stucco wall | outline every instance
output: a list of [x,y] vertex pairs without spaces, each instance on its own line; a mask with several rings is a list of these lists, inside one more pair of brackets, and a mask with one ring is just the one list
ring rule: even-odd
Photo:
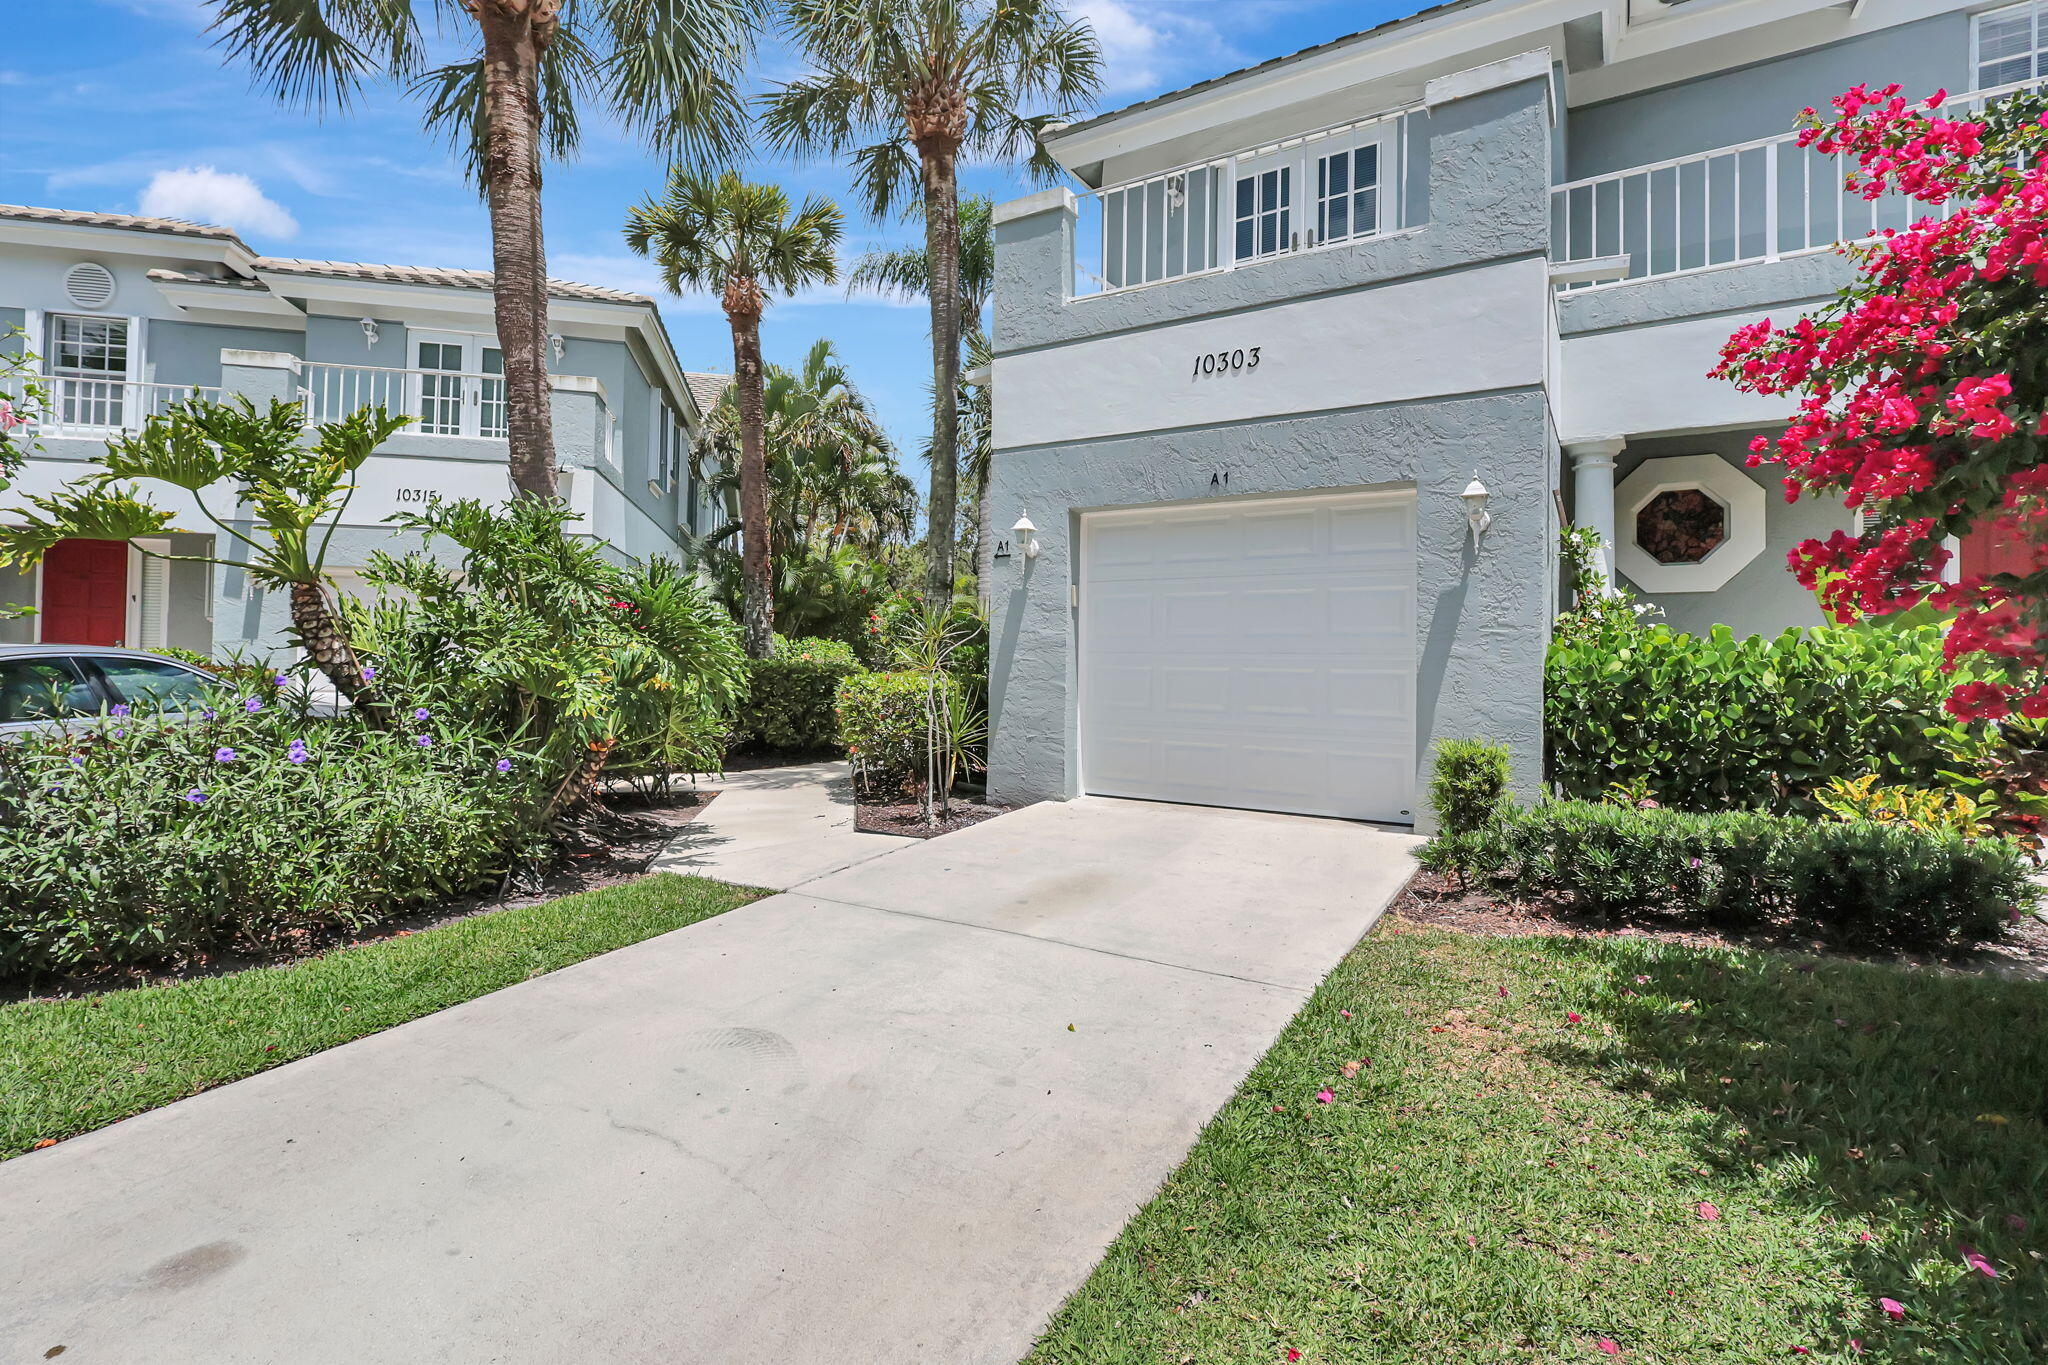
[[1950,13],[1856,37],[1773,60],[1598,104],[1572,108],[1563,180],[1573,180],[1788,132],[1803,106],[1825,107],[1825,101],[1855,84],[1900,82],[1908,95],[1926,95],[1941,87],[1957,93],[1975,86],[1970,64],[1970,15]]
[[[1405,485],[1417,489],[1418,776],[1437,738],[1482,735],[1510,746],[1521,792],[1532,795],[1541,771],[1541,665],[1550,616],[1552,436],[1543,392],[1545,287],[1537,264],[1547,245],[1550,132],[1546,60],[1539,75],[1436,106],[1429,121],[1427,224],[1345,248],[1309,252],[1216,275],[1068,302],[1071,215],[1054,199],[997,225],[994,520],[1004,526],[1026,508],[1039,526],[1040,557],[999,561],[992,581],[992,790],[1003,799],[1067,798],[1078,793],[1074,622],[1068,591],[1077,569],[1071,550],[1081,510],[1200,499],[1226,470],[1232,496]],[[1239,346],[1246,327],[1278,325],[1282,362],[1267,373],[1234,373],[1235,400],[1177,404],[1164,392],[1114,402],[1097,390],[1121,371],[1137,389],[1158,389],[1164,353]],[[1446,305],[1476,279],[1489,282],[1490,327],[1452,327],[1464,346],[1490,352],[1486,365],[1445,363],[1421,393],[1384,361],[1435,320],[1428,283],[1437,280]],[[1477,470],[1494,493],[1495,524],[1476,556],[1469,548],[1460,491]],[[1343,327],[1288,328],[1349,306],[1382,317],[1374,336]],[[1341,375],[1310,354],[1320,341],[1353,362]],[[1290,347],[1298,370],[1321,376],[1310,392],[1288,381]],[[1394,315],[1378,308],[1398,290],[1416,292]],[[1275,412],[1277,393],[1297,411]]]
[[[1677,630],[1698,634],[1718,623],[1730,626],[1738,635],[1775,634],[1789,626],[1815,626],[1824,620],[1812,597],[1786,568],[1786,553],[1804,538],[1825,536],[1835,529],[1852,529],[1852,517],[1837,501],[1807,497],[1791,505],[1784,500],[1781,472],[1775,466],[1747,469],[1748,443],[1757,430],[1632,441],[1616,460],[1617,483],[1650,458],[1714,453],[1742,472],[1765,491],[1765,540],[1763,550],[1721,588],[1707,593],[1638,593],[1661,610],[1663,620]],[[1627,537],[1633,529],[1621,524],[1616,534]]]

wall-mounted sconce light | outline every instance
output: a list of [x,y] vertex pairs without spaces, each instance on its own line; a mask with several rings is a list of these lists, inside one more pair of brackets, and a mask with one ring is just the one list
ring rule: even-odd
[[372,348],[379,341],[379,324],[374,318],[364,317],[358,321],[366,340],[366,350]]
[[1020,517],[1011,529],[1018,549],[1026,561],[1034,559],[1038,556],[1040,547],[1035,538],[1036,528],[1026,514]]
[[560,333],[550,335],[548,339],[553,359],[557,364],[562,361],[566,352],[566,340]]
[[1488,508],[1490,492],[1479,479],[1475,470],[1474,477],[1460,495],[1466,506],[1473,547],[1477,549],[1481,538],[1490,526],[1491,518]]

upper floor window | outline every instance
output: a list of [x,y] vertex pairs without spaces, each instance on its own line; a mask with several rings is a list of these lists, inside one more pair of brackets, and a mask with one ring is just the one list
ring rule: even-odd
[[687,442],[686,429],[674,408],[658,395],[654,398],[654,428],[652,433],[649,483],[665,494],[673,492],[678,484]]
[[509,433],[503,351],[477,335],[416,332],[412,333],[417,378],[416,431],[426,434],[503,438]]
[[127,419],[127,379],[130,372],[130,325],[126,318],[53,314],[49,319],[45,362],[59,419],[64,426],[121,428]]
[[2048,54],[2044,54],[2043,0],[1977,15],[1974,26],[1976,89],[1988,89],[2032,80],[2048,74]]

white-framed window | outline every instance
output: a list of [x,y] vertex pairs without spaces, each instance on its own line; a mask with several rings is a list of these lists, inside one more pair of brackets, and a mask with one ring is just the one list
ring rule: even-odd
[[1379,230],[1381,145],[1375,140],[1358,146],[1344,147],[1318,156],[1316,163],[1317,210],[1315,231],[1317,244],[1370,235]]
[[128,318],[54,313],[46,318],[45,373],[52,380],[50,397],[59,421],[66,426],[122,428],[128,415],[127,384],[132,375],[132,325]]
[[649,486],[662,494],[672,494],[680,482],[683,465],[687,455],[687,431],[676,408],[657,392],[652,399],[652,429],[650,435]]
[[502,349],[479,335],[417,331],[411,333],[412,357],[416,375],[415,412],[418,420],[413,429],[421,434],[502,438],[508,434],[507,405]]
[[2036,79],[2048,74],[2048,60],[2044,60],[2044,10],[2048,8],[2041,0],[1977,14],[1972,25],[1976,89],[1988,89]]
[[1234,192],[1234,256],[1237,261],[1262,259],[1291,250],[1295,246],[1293,214],[1293,164],[1240,166]]

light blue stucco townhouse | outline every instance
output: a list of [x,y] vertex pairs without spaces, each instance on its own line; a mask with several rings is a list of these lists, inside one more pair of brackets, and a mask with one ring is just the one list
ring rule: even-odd
[[[311,422],[377,403],[415,419],[366,462],[331,542],[328,564],[341,591],[358,591],[369,552],[417,543],[383,523],[390,514],[464,496],[499,502],[508,496],[504,382],[487,271],[259,257],[225,227],[116,214],[0,205],[0,331],[36,355],[47,393],[34,458],[0,499],[0,520],[91,469],[112,436],[137,430],[146,417],[191,394],[303,400]],[[551,280],[549,355],[552,409],[563,496],[579,517],[573,527],[622,561],[657,555],[686,558],[692,535],[716,523],[688,459],[690,443],[725,377],[684,374],[653,299],[613,289]],[[0,641],[92,644],[286,656],[287,601],[233,569],[153,558],[122,542],[64,541],[36,568],[0,571],[0,601],[36,606],[36,614],[0,623]],[[149,495],[178,516],[158,551],[221,554],[214,527],[182,491],[155,485]],[[233,522],[233,490],[209,492],[206,506]]]
[[1926,0],[1461,0],[1051,132],[1046,145],[1079,183],[1002,204],[996,216],[993,517],[1009,534],[992,576],[992,791],[1010,800],[1098,793],[1428,825],[1420,797],[1434,741],[1476,735],[1508,743],[1525,796],[1541,782],[1543,653],[1557,598],[1560,520],[1600,528],[1617,572],[1679,628],[1771,632],[1821,619],[1783,564],[1791,544],[1846,523],[1838,505],[1784,503],[1774,470],[1745,468],[1748,442],[1791,410],[1706,377],[1725,338],[1743,323],[1819,307],[1849,276],[1832,246],[1907,216],[1841,192],[1842,166],[1793,144],[1795,116],[1859,82],[1901,82],[1911,94],[1997,90],[2044,75],[2045,8]]

